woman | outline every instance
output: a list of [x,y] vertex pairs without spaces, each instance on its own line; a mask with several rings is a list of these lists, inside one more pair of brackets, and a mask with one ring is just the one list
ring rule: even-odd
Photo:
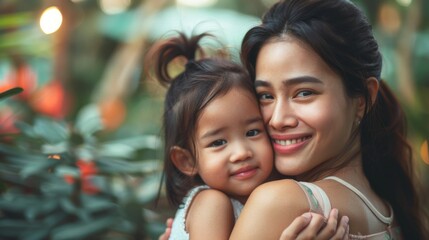
[[[394,95],[380,78],[382,59],[368,21],[361,11],[348,0],[290,0],[277,3],[263,17],[262,24],[251,29],[244,38],[242,48],[242,59],[252,76],[258,95],[262,114],[273,144],[276,169],[285,176],[293,176],[297,181],[286,179],[267,183],[257,188],[250,196],[234,228],[231,239],[279,239],[283,230],[297,217],[310,209],[315,212],[326,214],[332,206],[339,209],[340,214],[350,217],[350,239],[427,239],[427,233],[423,221],[422,210],[414,184],[411,151],[406,141],[404,115]],[[287,228],[281,237],[294,238],[294,231]]]

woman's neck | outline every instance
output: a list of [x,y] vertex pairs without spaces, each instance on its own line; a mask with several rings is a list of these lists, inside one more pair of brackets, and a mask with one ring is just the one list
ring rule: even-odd
[[357,134],[350,142],[350,144],[347,144],[343,152],[337,156],[330,159],[315,167],[311,170],[307,172],[296,177],[297,180],[301,181],[312,182],[317,181],[329,176],[340,176],[350,174],[357,175],[363,174],[362,161],[361,154],[360,141],[359,143],[360,138]]

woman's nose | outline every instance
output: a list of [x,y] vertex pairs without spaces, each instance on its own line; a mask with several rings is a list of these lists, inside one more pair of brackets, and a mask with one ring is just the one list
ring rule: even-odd
[[271,117],[268,122],[269,126],[270,127],[276,130],[282,130],[288,128],[293,128],[297,126],[298,124],[298,120],[293,110],[293,109],[288,102],[280,102],[278,101],[273,109]]

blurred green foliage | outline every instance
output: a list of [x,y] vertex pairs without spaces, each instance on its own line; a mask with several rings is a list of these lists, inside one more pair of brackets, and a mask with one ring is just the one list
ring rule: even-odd
[[[275,0],[219,0],[215,5],[201,9],[180,6],[173,1],[161,0],[132,0],[127,11],[112,15],[104,13],[100,7],[100,1],[87,0],[77,1],[26,1],[4,0],[0,2],[0,223],[0,239],[155,239],[163,229],[164,218],[173,214],[162,195],[158,207],[153,208],[161,176],[161,146],[159,138],[164,89],[144,76],[143,57],[154,41],[171,33],[172,25],[186,27],[185,16],[201,31],[207,30],[196,20],[203,16],[221,26],[216,20],[223,17],[231,24],[216,32],[224,42],[245,32],[250,25],[257,24],[257,20]],[[384,0],[354,0],[369,16],[384,59],[383,79],[395,91],[404,108],[408,118],[410,138],[420,179],[424,182],[423,196],[429,189],[428,160],[429,118],[429,0]],[[63,12],[63,24],[58,32],[47,36],[40,30],[39,19],[42,9],[55,4]],[[233,53],[238,54],[240,39],[225,43]],[[161,15],[173,10],[179,13],[177,21],[168,20]],[[164,28],[165,34],[159,32],[160,26]],[[180,29],[190,31],[195,29]]]

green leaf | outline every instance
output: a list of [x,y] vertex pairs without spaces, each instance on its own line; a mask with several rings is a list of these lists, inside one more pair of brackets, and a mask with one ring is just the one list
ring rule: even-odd
[[25,212],[25,215],[28,220],[32,220],[36,219],[39,215],[44,215],[55,210],[59,205],[58,200],[55,198],[43,198],[38,201],[37,204],[28,207]]
[[0,99],[1,99],[13,96],[14,95],[21,93],[24,90],[20,87],[17,87],[10,89],[0,93]]
[[59,122],[46,118],[36,118],[34,126],[34,130],[38,136],[39,136],[46,140],[48,143],[53,144],[67,140],[69,137],[69,130],[64,122]]
[[64,198],[60,200],[60,202],[61,206],[64,211],[72,215],[74,215],[78,217],[82,220],[84,221],[88,221],[90,220],[90,216],[88,212],[87,212],[82,208],[80,208],[75,205],[67,198]]
[[76,120],[75,127],[78,133],[79,133],[84,136],[88,136],[93,134],[98,131],[103,129],[103,124],[102,124],[100,111],[98,106],[94,104],[91,104],[86,106],[80,110]]
[[107,143],[109,144],[104,144],[100,147],[99,151],[99,155],[102,156],[110,157],[115,158],[133,158],[135,154],[136,150],[136,149],[131,146],[121,143]]
[[17,121],[15,124],[15,127],[17,127],[23,135],[24,135],[30,138],[36,138],[37,135],[36,134],[32,126],[25,122],[21,121]]
[[161,145],[161,141],[159,137],[155,135],[141,135],[143,136],[138,136],[129,138],[111,141],[109,142],[105,142],[105,144],[123,144],[131,147],[137,149],[159,149]]
[[18,213],[22,213],[27,209],[29,205],[33,204],[34,199],[35,200],[34,196],[32,199],[30,196],[27,198],[22,197],[24,196],[17,195],[11,196],[7,195],[2,198],[0,198],[0,209],[4,209],[2,210],[7,211]]
[[73,185],[71,185],[62,180],[64,179],[59,177],[55,175],[50,176],[52,179],[48,181],[44,181],[44,182],[40,184],[40,188],[43,193],[49,196],[56,196],[54,197],[63,196],[69,196],[73,190]]
[[19,239],[26,240],[37,240],[46,239],[50,231],[50,228],[46,227],[47,228],[31,229],[30,231],[26,231],[21,234],[21,238]]
[[69,148],[69,146],[68,142],[64,141],[62,141],[57,143],[51,144],[43,144],[41,150],[43,154],[59,154],[67,152]]
[[44,228],[45,227],[43,224],[35,222],[29,222],[21,220],[4,219],[0,219],[0,237],[6,237],[8,240],[11,236],[13,240],[14,239],[21,239],[20,237],[24,231],[31,231]]
[[92,219],[88,221],[83,221],[75,223],[70,224],[66,224],[54,229],[52,232],[52,240],[63,240],[80,239],[84,238],[89,239],[89,237],[93,236],[98,233],[105,231],[114,224],[118,221],[118,218],[113,216],[107,216],[107,217],[96,219]]
[[20,173],[20,175],[24,178],[26,178],[33,175],[43,173],[41,174],[45,174],[48,173],[48,169],[58,163],[59,162],[51,159],[47,159],[41,160],[40,159],[37,161],[29,162],[26,166],[25,165]]
[[83,201],[83,206],[85,209],[87,211],[91,213],[92,213],[104,210],[115,209],[118,207],[117,204],[114,203],[109,200],[100,198],[101,197],[94,197],[86,195],[82,195],[81,197],[82,203]]
[[137,197],[141,203],[146,203],[151,201],[151,200],[155,199],[158,193],[161,178],[161,174],[153,174],[143,179],[142,184],[137,188],[136,193]]

